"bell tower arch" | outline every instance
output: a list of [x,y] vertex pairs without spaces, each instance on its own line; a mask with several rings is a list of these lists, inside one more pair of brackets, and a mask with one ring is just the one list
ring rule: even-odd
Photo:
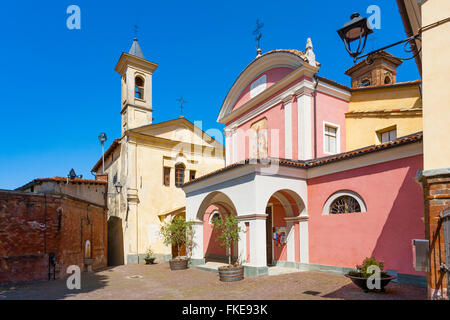
[[151,124],[153,120],[152,111],[152,75],[158,65],[147,60],[144,56],[137,39],[135,38],[131,47],[128,53],[123,52],[116,66],[115,71],[121,75],[121,96],[122,136],[125,131],[138,127]]

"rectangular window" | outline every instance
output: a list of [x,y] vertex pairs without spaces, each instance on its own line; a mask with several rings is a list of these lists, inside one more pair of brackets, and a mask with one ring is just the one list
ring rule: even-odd
[[194,180],[196,175],[196,171],[192,170],[190,170],[190,180]]
[[325,153],[327,153],[334,154],[338,152],[337,144],[338,140],[337,137],[337,133],[338,129],[336,127],[328,126],[330,125],[325,125],[324,140],[324,149]]
[[392,130],[380,133],[380,141],[381,143],[385,143],[396,140],[397,138],[397,134],[396,129],[394,129]]
[[175,186],[179,188],[180,187],[184,184],[184,179],[185,169],[184,165],[180,164],[177,164],[175,167]]
[[163,173],[164,172],[163,184],[166,186],[170,186],[170,168],[168,167],[164,167]]

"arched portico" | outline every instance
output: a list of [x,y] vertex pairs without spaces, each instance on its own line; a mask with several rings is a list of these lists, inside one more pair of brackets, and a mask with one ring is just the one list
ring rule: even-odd
[[[308,225],[306,181],[299,175],[298,169],[294,172],[289,168],[279,167],[267,174],[260,165],[248,165],[235,168],[226,174],[218,177],[212,177],[196,184],[183,187],[186,193],[186,217],[188,221],[194,221],[195,225],[194,247],[192,257],[193,263],[203,264],[207,247],[207,239],[204,235],[204,226],[209,220],[205,222],[204,215],[209,207],[214,206],[220,211],[236,215],[242,229],[237,254],[239,261],[244,264],[251,275],[260,275],[267,274],[268,255],[277,265],[295,267],[300,263],[308,263]],[[267,250],[268,239],[272,239],[274,226],[284,227],[286,244],[276,249],[276,256]],[[276,223],[268,225],[268,219],[269,215],[268,208],[274,205],[278,208],[275,213]]]
[[288,189],[283,189],[275,192],[271,195],[267,202],[266,207],[267,218],[266,219],[266,252],[268,265],[277,265],[295,267],[297,262],[308,262],[308,231],[306,207],[301,197],[295,191]]

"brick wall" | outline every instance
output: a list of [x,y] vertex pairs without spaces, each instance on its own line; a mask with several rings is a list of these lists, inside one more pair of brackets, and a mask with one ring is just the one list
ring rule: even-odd
[[48,258],[50,253],[56,253],[57,277],[64,277],[68,265],[77,264],[84,271],[84,244],[86,240],[90,240],[92,249],[92,256],[95,260],[93,268],[99,268],[107,265],[107,220],[105,208],[94,204],[65,195],[49,195],[17,192],[11,191],[0,191],[0,283],[6,283],[33,280],[42,280],[48,278]]
[[441,264],[445,264],[446,260],[445,256],[444,229],[442,223],[441,215],[444,210],[450,207],[450,175],[439,175],[441,176],[423,177],[423,185],[425,208],[425,236],[430,242],[430,270],[427,274],[428,294],[428,299],[448,299],[447,292],[447,274],[440,269]]

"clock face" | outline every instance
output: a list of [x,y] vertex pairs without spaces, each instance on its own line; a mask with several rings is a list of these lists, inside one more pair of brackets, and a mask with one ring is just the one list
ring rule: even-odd
[[267,81],[266,75],[263,75],[256,80],[250,85],[250,97],[252,98],[259,94],[266,89],[267,84],[266,79]]

